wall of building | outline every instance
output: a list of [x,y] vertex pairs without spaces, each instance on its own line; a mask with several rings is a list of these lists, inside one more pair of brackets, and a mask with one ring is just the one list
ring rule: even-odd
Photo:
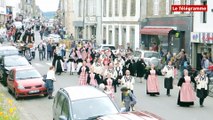
[[19,9],[22,9],[20,11],[22,15],[26,18],[30,18],[29,17],[33,18],[35,15],[35,11],[36,5],[35,4],[35,0],[26,0],[28,1],[24,0],[21,0],[20,3]]
[[[208,8],[208,10],[206,14],[207,15],[206,19],[207,17],[206,23],[203,23],[203,12],[194,12],[194,17],[193,21],[194,19],[193,24],[194,28],[193,28],[194,30],[192,31],[197,32],[213,32],[213,27],[209,27],[212,26],[213,16],[213,11],[212,13],[213,5],[213,1],[211,0],[207,0]],[[202,4],[201,0],[196,0],[195,3],[196,4]]]
[[[196,0],[195,3],[197,5],[201,5],[206,1],[208,6],[208,9],[206,13],[204,18],[204,12],[194,12],[193,23],[193,32],[195,32],[191,34],[192,50],[192,66],[198,68],[196,69],[201,69],[201,64],[202,54],[205,53],[206,53],[211,56],[211,59],[213,59],[213,39],[212,41],[213,33],[212,23],[213,19],[213,10],[212,12],[213,6],[213,2],[212,0]],[[209,40],[208,38],[209,36]]]
[[106,42],[108,44],[112,44],[116,46],[117,47],[121,45],[125,48],[129,46],[134,49],[138,48],[139,46],[139,42],[140,36],[139,31],[140,27],[140,23],[139,21],[141,17],[141,1],[139,0],[103,0],[102,3],[102,43]]
[[6,12],[6,1],[4,0],[0,0],[0,19],[1,23],[0,21],[0,27],[4,25],[2,24],[6,22],[6,16],[5,18]]

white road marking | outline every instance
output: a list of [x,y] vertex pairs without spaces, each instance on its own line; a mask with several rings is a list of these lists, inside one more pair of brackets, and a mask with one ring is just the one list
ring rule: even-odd
[[[34,66],[41,67],[45,67],[47,65],[50,66],[52,66],[52,63],[50,62],[47,62],[43,63],[33,63]],[[46,64],[46,65],[45,65],[45,64]]]
[[43,67],[45,66],[40,63],[34,63],[35,66],[39,67]]
[[52,63],[51,62],[47,62],[45,63],[49,66],[52,66]]

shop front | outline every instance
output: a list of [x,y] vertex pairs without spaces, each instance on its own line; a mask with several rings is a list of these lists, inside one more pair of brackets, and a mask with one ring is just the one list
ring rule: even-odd
[[199,70],[201,69],[201,61],[203,57],[203,55],[206,55],[211,62],[213,58],[213,33],[205,32],[192,32],[191,35],[192,52],[192,66]]
[[186,52],[189,56],[190,52],[190,34],[192,26],[191,21],[192,18],[187,16],[181,16],[177,17],[172,17],[152,18],[147,18],[142,21],[142,27],[140,31],[141,35],[141,43],[143,47],[142,49],[150,49],[154,46],[157,45],[157,51],[162,51],[165,53],[169,52],[174,53],[178,53],[181,49],[185,49]]

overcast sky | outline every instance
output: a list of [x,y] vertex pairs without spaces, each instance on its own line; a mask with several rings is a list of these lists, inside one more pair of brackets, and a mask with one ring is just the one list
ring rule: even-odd
[[56,11],[58,7],[59,0],[36,0],[36,5],[38,5],[43,12],[54,11]]

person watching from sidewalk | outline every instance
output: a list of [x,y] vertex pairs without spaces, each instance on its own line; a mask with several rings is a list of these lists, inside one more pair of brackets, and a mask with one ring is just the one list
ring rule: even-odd
[[54,89],[54,84],[52,83],[56,81],[55,75],[55,71],[54,66],[51,66],[48,71],[47,74],[46,80],[46,84],[45,85],[47,89],[48,95],[49,96],[48,99],[53,99],[53,98],[52,94]]
[[202,69],[206,72],[207,71],[210,64],[210,63],[206,55],[203,55],[203,58],[201,62]]

